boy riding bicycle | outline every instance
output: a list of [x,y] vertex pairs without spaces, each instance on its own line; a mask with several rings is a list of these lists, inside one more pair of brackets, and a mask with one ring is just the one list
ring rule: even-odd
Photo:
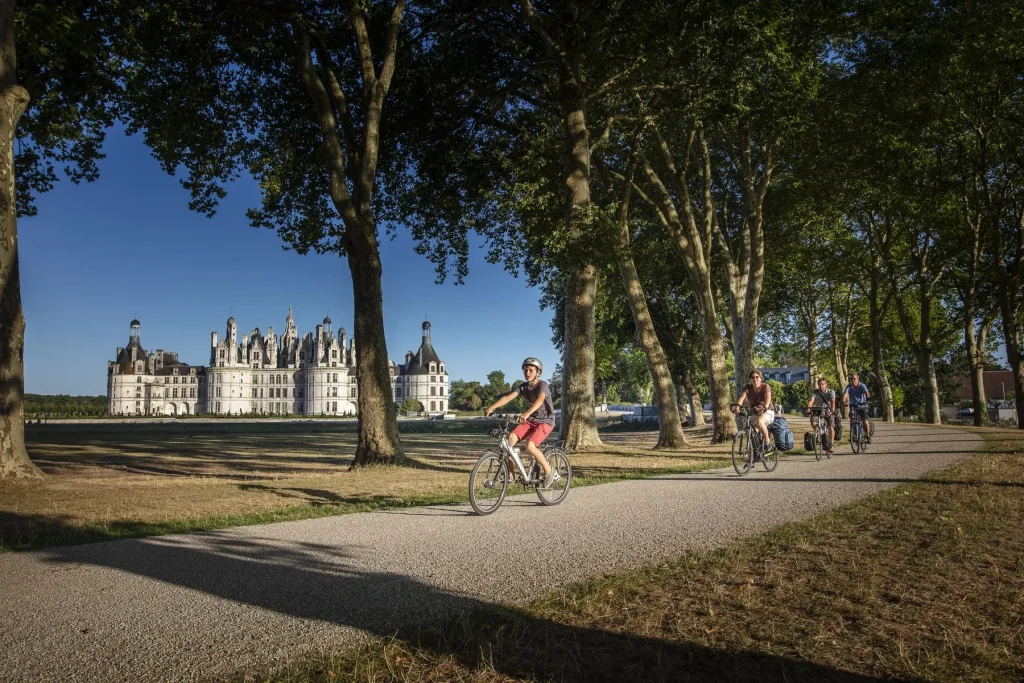
[[522,364],[525,381],[510,392],[502,396],[493,404],[487,408],[485,415],[490,416],[495,410],[520,396],[524,396],[529,404],[528,409],[519,416],[520,425],[512,431],[507,440],[512,448],[520,441],[526,439],[526,449],[541,467],[544,473],[543,488],[549,488],[553,482],[559,479],[558,473],[551,468],[538,446],[553,430],[555,423],[552,394],[548,383],[540,378],[543,368],[541,361],[533,357],[527,357]]

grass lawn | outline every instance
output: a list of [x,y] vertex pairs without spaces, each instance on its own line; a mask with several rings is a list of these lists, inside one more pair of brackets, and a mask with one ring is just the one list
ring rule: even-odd
[[[494,445],[483,422],[441,425],[470,433],[403,433],[402,441],[410,460],[409,467],[376,467],[347,472],[356,444],[355,422],[291,422],[124,424],[100,423],[30,425],[26,432],[29,454],[47,475],[42,481],[0,481],[0,550],[24,550],[66,544],[308,518],[389,507],[466,501],[468,473],[481,453]],[[656,432],[608,434],[604,437],[607,447],[603,452],[572,454],[577,485],[634,477],[688,471],[719,465],[728,457],[728,446],[708,447],[708,430],[689,430],[694,447],[681,451],[653,451]]]
[[564,680],[576,681],[785,680],[875,681],[879,680],[1020,681],[1024,674],[1024,433],[1011,430],[984,430],[988,451],[916,483],[897,487],[857,503],[711,551],[689,554],[662,565],[602,578],[558,592],[523,609],[497,607],[440,625],[434,630],[404,634],[360,648],[299,661],[275,671],[240,674],[238,680],[295,683],[299,681],[467,681]]

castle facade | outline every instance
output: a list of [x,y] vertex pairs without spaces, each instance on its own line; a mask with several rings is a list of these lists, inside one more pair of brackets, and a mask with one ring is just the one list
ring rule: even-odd
[[[358,410],[356,340],[347,338],[343,327],[335,336],[329,316],[312,332],[300,337],[290,308],[282,335],[277,335],[271,326],[264,335],[258,327],[240,337],[235,319],[229,316],[223,340],[212,331],[209,366],[193,366],[180,362],[176,353],[159,350],[147,353],[141,345],[139,320],[131,321],[129,345],[117,349],[116,360],[108,362],[108,412],[112,415],[176,415],[199,414],[232,415],[356,415]],[[427,413],[443,413],[448,407],[450,385],[445,366],[432,347],[430,322],[423,322],[420,350],[407,352],[404,365],[388,361],[393,400],[399,403],[416,399]]]

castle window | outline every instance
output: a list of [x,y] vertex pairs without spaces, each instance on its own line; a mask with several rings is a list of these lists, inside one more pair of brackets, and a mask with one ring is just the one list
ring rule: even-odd
[[333,382],[337,383],[338,381],[338,375],[337,373],[333,373]]
[[337,350],[333,348],[331,357],[335,359],[337,358]]
[[337,412],[337,402],[333,402],[332,405],[332,412]]
[[224,359],[225,357],[225,350],[221,349],[219,353],[219,358]]
[[431,411],[435,411],[436,409],[436,402],[434,401],[430,401],[430,409]]
[[356,387],[352,387],[350,391],[350,396],[353,398],[357,397],[356,396]]
[[332,387],[332,394],[331,394],[333,397],[337,397],[338,393],[337,392],[337,387]]
[[165,384],[169,384],[170,382],[170,377],[165,377]]
[[195,398],[196,392],[195,388],[191,388],[190,391],[190,398]]
[[436,376],[430,376],[430,382],[433,383],[437,381],[437,380]]
[[137,377],[137,383],[141,383],[142,382],[142,378],[141,377]]
[[439,388],[439,395],[444,395],[444,390],[445,388],[442,384]]
[[172,397],[174,398],[178,398],[178,389],[176,388],[173,389]]
[[303,387],[298,387],[296,391],[296,395],[298,398],[302,398],[304,394],[304,390]]
[[254,387],[252,390],[252,396],[253,398],[257,398],[257,389]]
[[436,396],[437,394],[436,390],[437,388],[433,386],[431,386],[430,389],[430,395],[432,396]]
[[191,379],[191,383],[194,384],[195,384],[197,380],[196,381],[196,377],[193,373],[193,375]]
[[174,384],[178,384],[178,377],[176,376],[173,377],[173,382]]
[[218,387],[216,389],[216,398],[220,398],[221,396],[221,389],[222,388]]
[[396,393],[396,398],[402,398],[402,389],[403,388],[399,387],[395,389]]

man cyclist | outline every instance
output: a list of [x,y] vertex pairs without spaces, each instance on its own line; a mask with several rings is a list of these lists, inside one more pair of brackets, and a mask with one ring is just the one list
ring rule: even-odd
[[775,446],[769,436],[768,425],[774,421],[775,415],[772,403],[771,387],[763,381],[762,373],[754,369],[749,376],[751,381],[740,394],[735,411],[739,415],[740,407],[745,403],[749,403],[756,417],[756,426],[762,437],[766,453],[774,450]]
[[543,488],[549,488],[553,482],[560,479],[560,475],[551,468],[538,446],[553,430],[555,423],[552,394],[548,383],[540,378],[543,368],[541,361],[534,357],[527,357],[522,364],[525,381],[508,393],[502,396],[486,409],[486,416],[493,414],[495,410],[520,396],[524,396],[529,404],[527,410],[518,417],[520,424],[511,433],[508,439],[510,446],[514,447],[518,442],[525,439],[527,451],[532,455],[541,467],[544,473]]
[[[820,419],[825,419],[828,426],[829,443],[833,444],[835,440],[835,431],[833,422],[836,400],[835,392],[828,388],[828,382],[826,378],[820,377],[817,383],[818,388],[812,393],[807,405],[807,414],[810,415],[812,411],[817,413]],[[831,455],[833,450],[829,448],[825,451]]]
[[850,384],[847,385],[844,392],[844,399],[847,403],[851,412],[851,416],[855,414],[859,414],[863,430],[864,437],[867,443],[871,442],[870,433],[870,428],[868,420],[868,400],[871,396],[869,389],[866,385],[860,382],[859,374],[855,373],[851,377]]

